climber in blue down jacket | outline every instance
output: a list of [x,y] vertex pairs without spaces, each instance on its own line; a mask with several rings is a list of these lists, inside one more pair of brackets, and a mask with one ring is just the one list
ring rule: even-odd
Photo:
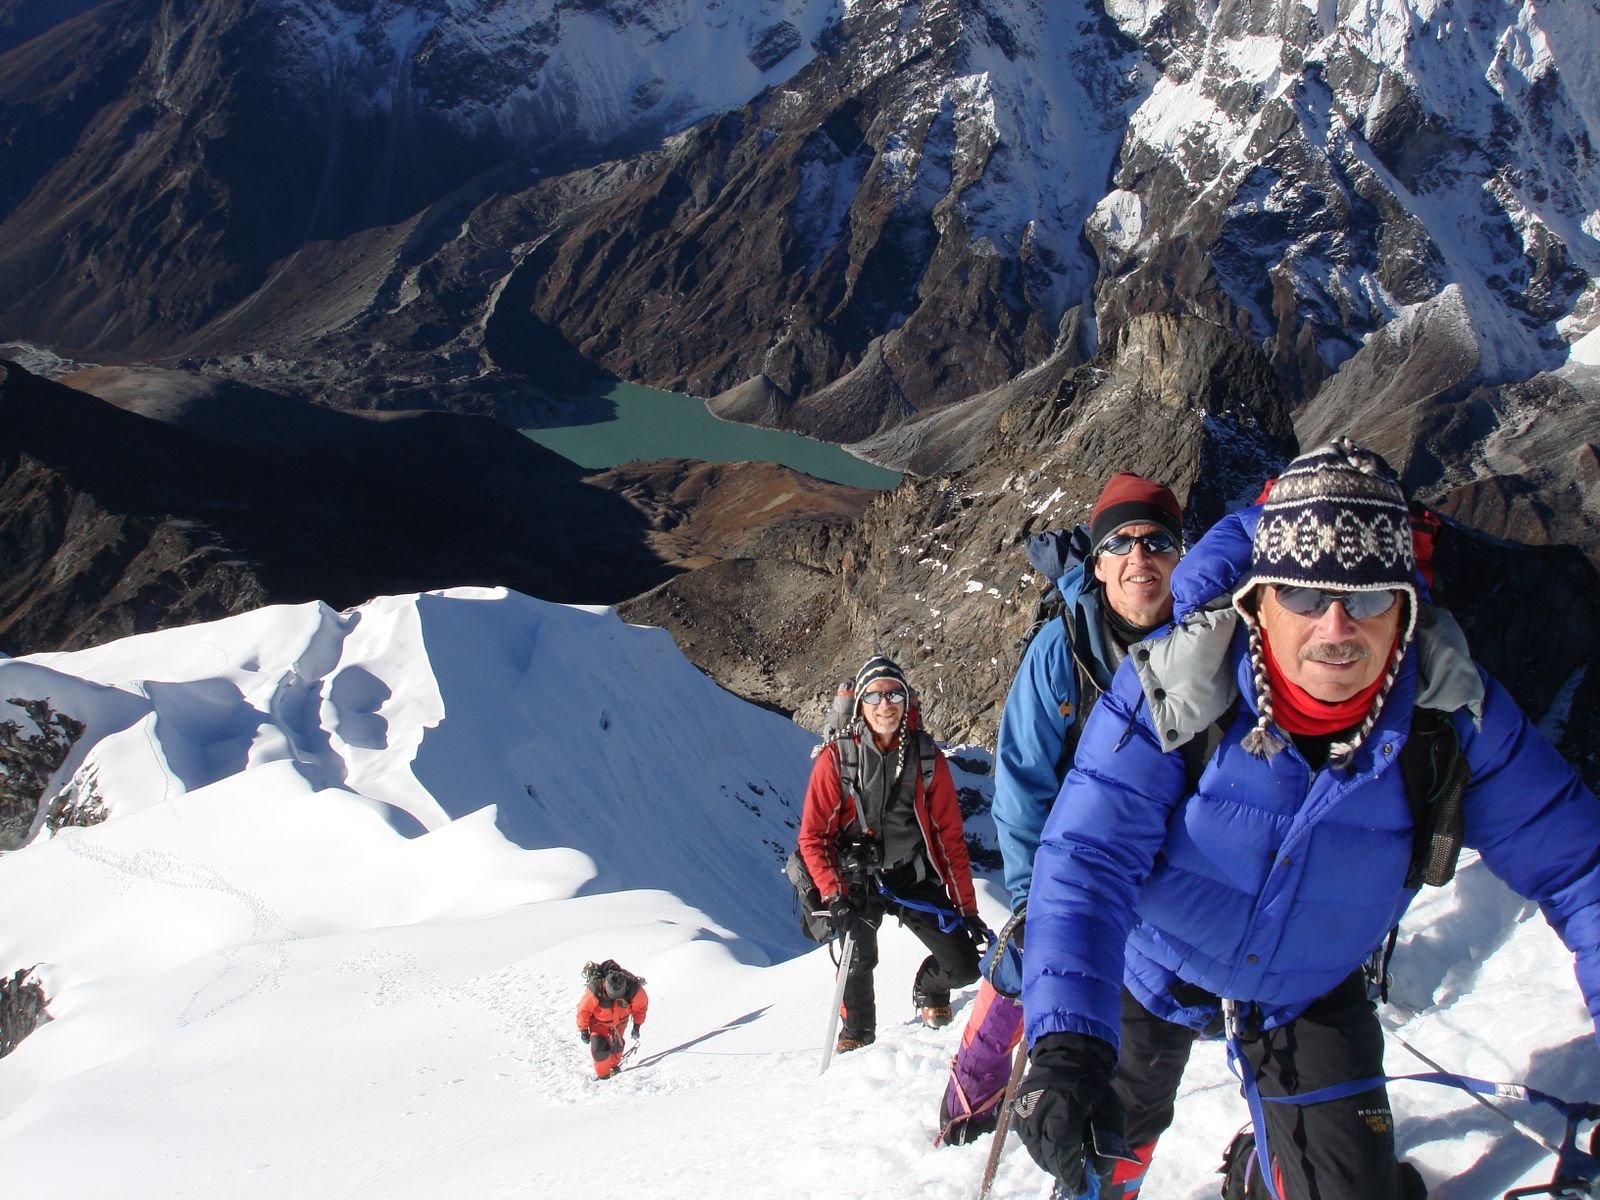
[[[1382,1032],[1361,969],[1415,896],[1414,821],[1400,754],[1426,712],[1446,714],[1470,773],[1461,802],[1463,843],[1518,894],[1534,900],[1575,957],[1577,980],[1592,1015],[1600,1019],[1600,804],[1497,683],[1472,661],[1454,620],[1419,600],[1406,498],[1392,470],[1377,456],[1343,438],[1294,460],[1270,489],[1248,544],[1236,524],[1195,546],[1183,568],[1201,576],[1243,579],[1231,599],[1184,615],[1170,635],[1138,643],[1088,721],[1034,863],[1022,991],[1031,1064],[1014,1103],[1021,1135],[1036,1161],[1074,1195],[1111,1173],[1104,1151],[1120,1133],[1144,1161],[1168,1124],[1193,1038],[1232,1027],[1261,1096],[1288,1096],[1382,1075]],[[1282,1200],[1408,1200],[1427,1193],[1415,1168],[1397,1161],[1387,1091],[1381,1086],[1321,1104],[1265,1104],[1265,1159]],[[1207,555],[1241,551],[1249,566],[1207,563]]]

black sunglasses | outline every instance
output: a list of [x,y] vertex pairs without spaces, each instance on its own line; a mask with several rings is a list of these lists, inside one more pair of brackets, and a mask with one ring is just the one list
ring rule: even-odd
[[1279,604],[1292,613],[1311,618],[1320,618],[1334,602],[1339,602],[1352,620],[1362,620],[1380,615],[1390,610],[1396,602],[1397,592],[1387,589],[1375,591],[1345,592],[1316,588],[1276,585],[1274,589]]
[[861,704],[873,707],[883,703],[898,705],[905,703],[908,697],[904,690],[868,692],[863,694],[860,699]]
[[1173,551],[1176,547],[1176,542],[1170,534],[1163,532],[1137,535],[1125,534],[1114,534],[1106,538],[1101,544],[1097,552],[1117,556],[1129,555],[1136,543],[1142,546],[1147,554],[1158,555]]

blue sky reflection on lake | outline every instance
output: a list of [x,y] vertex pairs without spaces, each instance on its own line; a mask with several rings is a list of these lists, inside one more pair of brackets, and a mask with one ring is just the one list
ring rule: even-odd
[[570,424],[522,430],[526,436],[585,468],[599,469],[636,459],[690,458],[708,462],[769,461],[830,481],[874,489],[892,488],[900,481],[900,474],[856,458],[835,445],[794,434],[721,420],[711,414],[701,399],[619,381],[600,394],[569,399]]

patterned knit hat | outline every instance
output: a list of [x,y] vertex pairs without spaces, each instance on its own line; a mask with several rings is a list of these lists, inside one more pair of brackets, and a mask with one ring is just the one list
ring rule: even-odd
[[1182,511],[1174,495],[1168,487],[1130,472],[1119,472],[1110,478],[1097,498],[1089,523],[1090,545],[1097,549],[1106,538],[1125,525],[1140,523],[1155,524],[1167,531],[1180,546],[1182,542]]
[[854,685],[854,693],[858,697],[862,694],[867,685],[881,679],[892,679],[897,682],[909,693],[909,685],[901,668],[892,660],[885,656],[879,655],[870,658],[865,662],[857,673]]
[[1342,437],[1292,461],[1273,485],[1263,505],[1253,541],[1251,571],[1233,599],[1250,628],[1250,647],[1261,716],[1243,748],[1266,759],[1283,747],[1268,728],[1273,718],[1258,621],[1246,599],[1260,584],[1300,586],[1348,592],[1395,590],[1401,592],[1406,603],[1399,645],[1369,714],[1349,742],[1333,744],[1329,762],[1344,766],[1374,725],[1414,634],[1417,612],[1414,547],[1407,501],[1397,475],[1382,457]]
[[1254,538],[1251,571],[1245,590],[1259,582],[1347,591],[1412,589],[1415,563],[1408,503],[1396,475],[1381,457],[1344,437],[1292,461],[1272,487],[1264,503]]
[[[885,656],[877,655],[866,660],[856,675],[854,686],[857,715],[861,712],[860,698],[868,685],[878,680],[893,679],[910,697],[912,690],[901,668],[892,660]],[[908,738],[899,736],[899,745],[895,773],[895,779],[904,771]],[[902,706],[899,730],[904,731],[907,727],[912,707],[909,701]]]

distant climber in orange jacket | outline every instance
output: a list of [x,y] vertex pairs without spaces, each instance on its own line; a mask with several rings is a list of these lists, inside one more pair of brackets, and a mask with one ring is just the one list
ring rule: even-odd
[[624,1037],[630,1017],[633,1024],[632,1036],[636,1044],[648,1009],[648,997],[644,987],[645,980],[623,969],[612,959],[600,964],[587,963],[582,971],[586,986],[577,1010],[577,1026],[581,1040],[589,1046],[597,1079],[606,1079],[617,1071],[624,1056]]

